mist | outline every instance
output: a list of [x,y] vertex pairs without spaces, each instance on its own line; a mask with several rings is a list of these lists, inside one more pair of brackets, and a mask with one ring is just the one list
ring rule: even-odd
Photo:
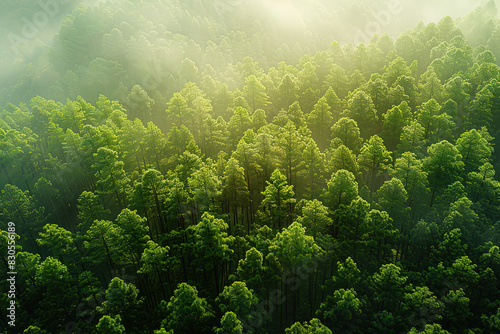
[[[232,39],[235,32],[242,38],[254,39],[254,43],[244,47],[234,43],[231,57],[222,56],[224,65],[235,64],[247,55],[259,59],[263,53],[283,53],[284,60],[292,63],[298,61],[303,52],[312,53],[327,49],[333,41],[343,44],[369,43],[374,34],[381,35],[385,33],[395,39],[402,33],[414,28],[420,21],[424,24],[439,22],[445,15],[459,20],[485,3],[478,0],[470,1],[407,1],[401,0],[379,1],[336,1],[248,0],[232,1],[226,0],[173,2],[161,1],[162,14],[145,2],[135,5],[126,1],[100,1],[96,0],[74,1],[52,0],[28,2],[23,6],[12,0],[1,4],[0,42],[1,52],[0,99],[1,103],[27,101],[29,94],[25,96],[19,85],[19,79],[29,77],[36,81],[30,85],[29,91],[60,100],[64,94],[58,97],[42,92],[49,87],[61,86],[61,82],[57,83],[52,69],[60,67],[59,77],[78,66],[88,67],[92,58],[79,63],[77,54],[73,65],[54,64],[54,60],[63,46],[58,39],[63,23],[79,12],[91,10],[97,13],[98,2],[104,7],[109,3],[118,11],[136,10],[140,16],[135,19],[143,22],[139,29],[166,29],[169,33],[185,35],[204,50],[210,40],[219,42],[207,33],[207,29],[214,29]],[[151,40],[140,50],[113,50],[114,54],[126,59],[135,54],[139,64],[145,64],[142,69],[134,65],[133,72],[127,72],[129,83],[122,81],[129,90],[136,83],[144,85],[151,77],[155,77],[155,85],[164,83],[166,77],[175,76],[184,57],[196,58],[187,54],[184,46],[173,46],[166,36],[157,41]],[[91,35],[77,42],[83,53],[87,50],[109,48],[110,44],[96,45],[103,43],[100,39],[114,29],[124,28],[108,14],[91,23],[100,30],[85,32],[98,38],[90,44]],[[170,57],[167,63],[160,64],[153,54],[158,46]],[[271,67],[274,63],[267,54],[260,61],[264,67]],[[71,39],[76,41],[83,37],[74,34]],[[198,67],[203,67],[205,60],[199,59]],[[97,52],[94,56],[107,59],[104,55]],[[247,47],[253,47],[252,52],[243,51]],[[127,66],[117,58],[112,58],[123,65]],[[39,82],[45,75],[47,82]],[[155,45],[165,41],[166,46]],[[138,70],[147,73],[137,75]],[[206,22],[210,25],[201,29]]]

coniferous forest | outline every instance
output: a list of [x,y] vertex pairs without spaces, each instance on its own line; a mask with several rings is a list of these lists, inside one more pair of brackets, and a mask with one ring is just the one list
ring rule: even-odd
[[96,1],[37,0],[5,1],[0,6],[0,30],[2,34],[0,93],[0,308],[0,333],[50,334],[69,333],[109,334],[258,333],[379,333],[500,334],[500,22],[495,1],[490,0],[460,14],[427,21],[422,15],[431,1],[348,1],[110,0]]

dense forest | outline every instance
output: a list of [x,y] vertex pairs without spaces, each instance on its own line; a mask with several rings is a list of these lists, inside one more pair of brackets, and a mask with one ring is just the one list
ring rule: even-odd
[[483,334],[500,332],[500,27],[495,1],[488,1],[460,18],[445,17],[433,23],[418,22],[406,31],[402,22],[413,20],[412,5],[398,1],[246,1],[114,0],[85,2],[22,0],[3,3],[0,28],[10,42],[0,56],[4,76],[0,80],[0,267],[6,279],[0,280],[1,333],[108,333],[217,333],[394,333]]

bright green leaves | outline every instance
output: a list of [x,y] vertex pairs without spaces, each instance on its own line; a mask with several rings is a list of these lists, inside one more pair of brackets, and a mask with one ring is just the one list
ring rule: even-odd
[[210,307],[204,298],[198,297],[198,292],[196,288],[185,283],[181,283],[175,291],[174,294],[166,306],[167,316],[162,323],[162,327],[169,329],[173,329],[175,333],[183,334],[187,334],[195,332],[207,332],[207,323],[214,317]]
[[372,277],[372,282],[371,286],[375,294],[374,300],[381,309],[394,310],[403,296],[406,288],[407,277],[401,274],[401,268],[393,264],[388,264],[380,266],[379,272],[376,272]]
[[356,121],[347,117],[343,117],[336,122],[332,127],[332,138],[339,138],[345,146],[353,151],[357,152],[361,146],[362,140],[360,136],[360,130]]
[[323,251],[315,242],[313,237],[306,235],[304,227],[299,222],[294,222],[292,225],[277,234],[272,243],[269,249],[276,257],[281,265],[285,268],[297,268],[318,255]]
[[430,205],[432,206],[437,190],[447,186],[457,180],[460,180],[460,176],[463,172],[464,164],[462,161],[462,157],[457,148],[447,141],[442,141],[432,145],[428,149],[428,156],[423,161],[424,170],[428,173],[428,177],[429,183],[432,189],[432,192]]
[[220,308],[223,313],[229,312],[233,312],[241,319],[247,319],[252,311],[253,311],[258,301],[257,297],[254,295],[253,291],[248,289],[245,282],[237,281],[228,286],[227,285],[224,289],[216,299],[216,303],[218,303]]
[[220,322],[221,326],[220,328],[214,328],[214,332],[217,334],[243,334],[243,325],[242,327],[241,322],[238,318],[236,314],[230,311],[225,313]]
[[302,208],[302,216],[298,217],[296,221],[305,227],[307,232],[311,233],[315,238],[319,233],[323,233],[326,229],[328,227],[332,224],[332,220],[329,216],[328,208],[319,201],[315,199],[314,200],[308,201],[305,204]]
[[327,189],[323,194],[326,203],[329,207],[331,211],[335,211],[341,205],[347,206],[354,199],[358,196],[358,184],[353,174],[346,170],[341,169],[334,173],[333,173],[331,178],[327,184]]
[[139,295],[139,291],[134,284],[125,282],[121,279],[116,277],[111,280],[105,294],[105,301],[98,307],[98,311],[102,314],[115,317],[116,322],[116,317],[120,316],[126,329],[129,331],[133,331],[142,322],[141,317],[143,314],[142,310],[143,304],[142,298]]
[[116,315],[115,317],[111,317],[107,315],[104,315],[99,321],[97,325],[96,324],[97,333],[102,334],[120,334],[125,333],[125,328],[121,323],[121,319],[120,315]]
[[327,101],[325,97],[321,97],[316,104],[310,114],[308,114],[307,121],[309,127],[313,133],[313,137],[318,144],[319,148],[323,150],[326,148],[330,136],[329,132],[333,118],[330,110],[331,108]]
[[332,332],[329,328],[322,324],[320,320],[314,317],[309,323],[305,322],[303,325],[299,322],[294,323],[290,328],[285,329],[285,334],[332,334]]
[[481,166],[489,160],[493,151],[493,147],[481,133],[475,129],[470,130],[470,131],[462,133],[456,143],[456,147],[459,153],[462,157],[462,160],[464,164],[464,172],[466,175],[471,172],[475,172]]
[[325,302],[321,304],[320,308],[317,313],[327,320],[327,324],[333,328],[335,326],[340,326],[348,331],[356,329],[356,325],[359,321],[358,318],[362,313],[363,304],[357,297],[357,292],[353,289],[341,289],[335,291],[332,296],[328,296]]
[[392,159],[390,153],[385,147],[382,139],[378,136],[374,135],[364,144],[358,157],[358,162],[360,169],[365,170],[368,183],[370,186],[370,193],[373,193],[375,189],[375,181],[377,176],[389,170]]
[[118,159],[118,153],[110,149],[101,146],[94,155],[96,162],[92,166],[96,172],[98,191],[103,194],[113,194],[121,207],[123,203],[124,192],[129,180],[123,168],[124,167],[124,163]]
[[288,184],[286,177],[277,169],[272,174],[270,180],[266,181],[267,185],[265,191],[261,193],[264,197],[261,203],[260,210],[270,219],[270,223],[281,230],[282,225],[290,220],[293,206],[295,202],[294,195],[293,186]]
[[378,120],[377,112],[370,96],[364,92],[360,90],[358,90],[351,96],[347,103],[347,109],[344,111],[343,116],[346,116],[356,121],[360,128],[361,132],[361,137],[366,138],[373,134]]
[[228,237],[227,235],[228,225],[221,219],[217,219],[208,213],[204,213],[201,218],[201,221],[196,225],[189,227],[195,239],[195,242],[193,246],[198,259],[197,265],[205,267],[209,271],[213,271],[215,291],[218,294],[222,286],[223,281],[221,279],[222,272],[221,268],[228,262],[233,251],[229,246],[233,239],[233,237]]

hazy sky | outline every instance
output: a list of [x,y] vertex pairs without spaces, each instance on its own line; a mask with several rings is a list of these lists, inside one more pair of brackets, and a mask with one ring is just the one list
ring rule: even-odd
[[[375,23],[381,18],[381,11],[397,8],[401,15],[391,14],[385,25],[379,27],[377,32],[381,33],[386,32],[395,37],[406,30],[412,28],[420,21],[426,23],[438,21],[446,15],[450,15],[455,19],[470,12],[484,0],[419,0],[365,0],[366,7],[379,9],[364,14],[357,26],[367,31],[362,42],[367,42],[371,39],[370,24]],[[311,2],[307,0],[226,0],[229,4],[242,3],[253,8],[255,17],[273,20],[282,31],[293,36],[298,33],[310,30],[314,32],[315,17],[322,16],[324,9],[310,6]],[[9,77],[9,72],[14,73],[16,68],[24,62],[29,63],[30,59],[14,59],[16,55],[12,48],[12,39],[7,38],[13,34],[23,37],[21,29],[25,24],[22,17],[16,20],[5,9],[16,5],[18,0],[1,0],[0,5],[0,64],[3,68],[0,77],[0,84],[2,84],[2,77]],[[67,5],[60,5],[58,13],[63,15],[42,25],[34,37],[24,38],[29,49],[34,45],[46,45],[51,43],[53,36],[57,31],[63,16],[80,3],[89,4],[95,4],[100,0],[73,0],[69,2],[61,0],[53,0]],[[345,8],[360,1],[352,0],[323,0],[324,8],[332,12],[340,8]],[[357,42],[358,27],[343,34],[344,39],[339,38],[339,42]],[[8,24],[8,22],[18,22],[17,26]],[[27,23],[33,23],[33,18],[29,17]],[[37,6],[35,12],[43,12]],[[332,31],[332,38],[338,38]],[[30,53],[23,52],[25,56]],[[10,74],[11,78],[16,76]],[[9,16],[9,20],[4,19]]]
[[400,2],[405,12],[414,13],[416,21],[422,20],[426,23],[439,21],[443,17],[448,15],[453,17],[455,19],[470,12],[484,1],[480,0],[437,0],[432,2],[428,1],[400,0]]

